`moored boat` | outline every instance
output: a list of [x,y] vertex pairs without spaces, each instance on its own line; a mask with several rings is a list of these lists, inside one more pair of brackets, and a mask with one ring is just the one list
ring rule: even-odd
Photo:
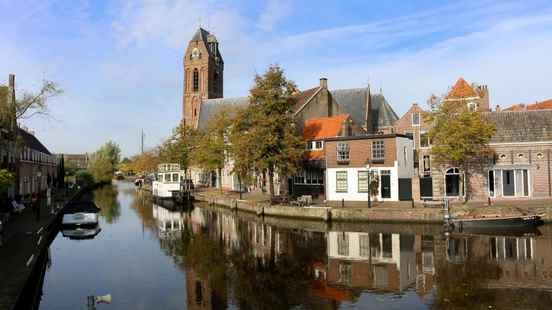
[[505,216],[501,215],[478,215],[480,216],[460,217],[451,219],[454,227],[460,229],[493,229],[506,228],[517,229],[527,227],[535,227],[544,223],[539,215],[509,215]]
[[64,227],[71,226],[94,226],[98,224],[98,221],[100,209],[92,202],[74,202],[65,206],[63,213],[62,224]]
[[169,207],[173,207],[184,201],[184,199],[190,197],[190,191],[194,188],[191,180],[185,179],[185,172],[180,169],[180,164],[168,163],[163,163],[158,166],[158,171],[154,181],[152,183],[152,190],[154,202]]

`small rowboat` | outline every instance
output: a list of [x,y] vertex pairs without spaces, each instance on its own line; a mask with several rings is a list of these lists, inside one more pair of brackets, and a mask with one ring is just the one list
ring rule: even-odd
[[513,228],[537,226],[543,224],[543,222],[540,215],[520,215],[510,216],[490,215],[492,216],[485,215],[480,216],[468,217],[452,218],[452,224],[460,229],[471,228]]
[[68,226],[96,226],[98,223],[98,221],[100,209],[92,202],[74,202],[66,205],[63,211],[62,225],[65,227]]

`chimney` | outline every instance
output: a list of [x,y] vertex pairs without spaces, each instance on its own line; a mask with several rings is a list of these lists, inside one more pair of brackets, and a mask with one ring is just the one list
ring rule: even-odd
[[9,87],[13,89],[15,89],[15,75],[13,74],[9,74]]
[[322,77],[321,79],[320,77],[320,88],[325,88],[326,90],[328,86],[327,82],[327,78]]
[[496,112],[501,112],[501,110],[500,105],[496,105],[496,110],[495,108]]

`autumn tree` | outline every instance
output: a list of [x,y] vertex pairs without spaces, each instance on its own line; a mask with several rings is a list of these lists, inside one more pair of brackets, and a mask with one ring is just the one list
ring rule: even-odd
[[222,170],[228,157],[229,144],[228,143],[228,131],[231,123],[230,110],[223,109],[216,114],[215,114],[207,126],[206,131],[200,134],[197,145],[194,151],[194,159],[197,165],[203,169],[217,172],[218,182],[219,189],[222,185]]
[[280,179],[287,179],[287,176],[295,172],[304,148],[304,144],[301,137],[297,136],[292,111],[295,102],[294,93],[297,89],[293,82],[285,78],[284,72],[279,66],[273,65],[264,74],[255,76],[255,84],[250,91],[250,104],[244,113],[248,118],[241,128],[247,142],[243,147],[248,149],[243,151],[246,156],[251,156],[249,159],[257,170],[267,172],[268,176],[269,190],[271,197],[274,197],[274,190],[275,172],[279,175]]
[[243,186],[251,184],[256,169],[254,158],[255,158],[255,149],[251,146],[254,142],[254,137],[250,132],[254,118],[251,109],[243,109],[237,113],[234,122],[229,131],[229,140],[230,144],[229,151],[231,155],[233,163],[233,168],[232,173],[237,174],[240,185],[240,199]]
[[184,124],[182,124],[174,128],[170,137],[162,143],[159,149],[159,157],[161,162],[170,163],[178,163],[183,170],[187,171],[192,162],[192,151],[197,141],[197,134],[196,130]]
[[159,159],[158,150],[154,149],[155,150],[150,150],[138,155],[137,155],[132,158],[132,162],[131,166],[133,171],[137,173],[151,173],[156,171],[159,163]]
[[431,154],[434,162],[442,167],[448,167],[452,166],[457,167],[464,173],[465,195],[465,201],[469,200],[470,192],[470,176],[479,171],[487,164],[494,153],[490,147],[489,143],[496,130],[494,124],[490,123],[483,119],[481,113],[468,109],[467,104],[461,102],[445,100],[436,105],[433,111],[426,113],[425,118],[428,123],[432,125],[428,133],[429,138],[432,142]]

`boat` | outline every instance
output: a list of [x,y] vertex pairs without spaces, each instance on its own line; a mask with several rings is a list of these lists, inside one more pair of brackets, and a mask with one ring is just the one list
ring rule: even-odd
[[185,178],[185,172],[181,170],[179,164],[169,163],[163,163],[158,166],[158,170],[155,179],[152,183],[152,193],[154,202],[163,206],[172,207],[181,203],[187,198],[190,198],[190,194],[193,187],[191,180]]
[[522,229],[535,227],[543,224],[541,216],[537,215],[481,215],[477,216],[472,216],[452,218],[452,225],[457,229],[464,230],[485,231],[501,229],[524,230]]
[[90,227],[65,227],[65,229],[62,229],[62,235],[67,238],[72,239],[80,240],[85,239],[92,239],[96,237],[101,231],[101,229],[98,224],[94,226]]
[[69,226],[77,227],[80,226],[94,226],[98,224],[98,221],[100,209],[91,201],[85,202],[73,202],[68,204],[64,207],[62,221],[62,226],[66,227]]

